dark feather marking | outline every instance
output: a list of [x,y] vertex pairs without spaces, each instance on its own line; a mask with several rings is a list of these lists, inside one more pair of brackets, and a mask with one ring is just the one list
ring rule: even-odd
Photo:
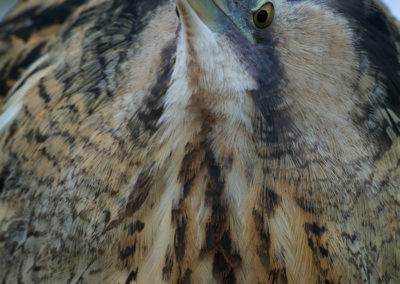
[[150,189],[152,185],[152,177],[149,171],[150,170],[144,170],[139,176],[129,197],[129,201],[126,205],[126,210],[124,214],[124,216],[128,216],[133,214],[134,213],[139,209],[146,199],[149,193]]
[[327,229],[323,226],[321,227],[315,222],[311,223],[305,223],[304,227],[307,235],[309,235],[309,233],[311,233],[318,237],[322,237],[321,236],[326,230]]
[[217,251],[214,255],[213,268],[213,274],[215,278],[224,277],[228,275],[230,271],[230,267],[227,261],[222,253],[218,252]]
[[176,260],[179,263],[183,258],[185,254],[186,243],[185,242],[185,234],[188,221],[187,215],[186,217],[185,215],[185,211],[179,208],[177,209],[173,209],[172,214],[172,222],[176,225],[176,229],[174,239],[174,245]]
[[12,65],[12,67],[8,73],[8,79],[18,79],[23,71],[32,63],[41,56],[42,52],[42,49],[45,44],[46,43],[40,43],[34,48],[24,57],[19,58],[17,62]]
[[[187,144],[185,148],[187,152],[182,161],[178,175],[178,179],[181,184],[183,184],[183,192],[178,204],[172,211],[172,218],[171,222],[175,227],[174,245],[175,257],[178,264],[182,261],[185,255],[186,243],[185,237],[188,221],[189,223],[188,217],[185,210],[185,200],[189,193],[193,184],[193,182],[196,176],[196,171],[192,168],[199,150],[197,149],[193,149],[191,144]],[[183,269],[179,265],[179,270]]]
[[120,256],[119,256],[121,260],[125,260],[127,258],[131,256],[135,253],[136,249],[136,244],[132,245],[134,246],[129,246],[127,247],[122,250],[120,250]]
[[146,200],[153,183],[152,176],[150,172],[151,166],[147,169],[144,169],[139,175],[135,184],[129,196],[128,200],[126,204],[119,214],[117,219],[110,222],[106,227],[103,234],[121,224],[126,217],[131,216],[138,210],[140,209],[143,204]]
[[232,243],[230,236],[228,232],[225,232],[222,237],[221,240],[221,247],[222,247],[225,254],[229,255],[231,252],[231,241]]
[[143,229],[145,225],[144,223],[138,220],[134,221],[136,222],[130,224],[126,229],[128,230],[128,235],[132,235],[136,232],[141,232]]
[[233,269],[241,263],[241,256],[232,252],[232,243],[230,231],[227,218],[227,208],[223,203],[223,197],[225,186],[225,178],[220,166],[217,162],[214,155],[211,151],[207,151],[205,155],[205,165],[207,166],[209,179],[205,195],[205,203],[211,206],[211,216],[209,221],[206,225],[206,237],[205,246],[202,250],[202,253],[210,252],[214,252],[213,270],[213,274],[216,279],[221,279],[223,283],[235,283],[236,281]]
[[319,246],[319,250],[321,255],[324,257],[328,257],[329,253],[329,251],[325,248],[321,246]]
[[44,78],[41,78],[38,85],[39,93],[39,97],[43,99],[46,104],[50,102],[51,98],[50,99],[50,94],[48,93],[44,84]]
[[156,125],[163,112],[162,98],[166,94],[171,77],[174,64],[175,64],[176,38],[165,47],[163,49],[161,53],[161,61],[164,65],[160,67],[162,71],[157,81],[150,90],[150,95],[143,102],[144,107],[137,112],[131,120],[128,126],[130,130],[133,139],[137,141],[142,132],[150,132],[152,135],[158,128]]
[[313,241],[314,240],[310,237],[308,237],[308,245],[313,252],[315,249]]
[[22,250],[24,242],[25,242],[28,230],[28,221],[26,220],[17,220],[11,222],[6,231],[7,231],[7,235],[2,248],[1,255],[7,259],[10,259],[17,250]]
[[348,240],[352,243],[350,244],[354,244],[354,242],[357,238],[357,235],[355,234],[352,235],[346,232],[343,232],[341,235],[343,239],[347,240],[346,241]]
[[[183,200],[187,197],[190,192],[194,180],[196,176],[196,170],[198,169],[193,169],[193,164],[198,154],[198,151],[191,149],[186,154],[183,159],[179,173],[178,177],[180,182],[184,184],[183,189],[183,199],[179,202],[183,202]],[[188,144],[185,148],[189,148],[192,146]]]
[[279,196],[272,190],[268,188],[266,188],[263,194],[265,195],[264,200],[264,207],[266,211],[268,217],[271,218],[273,217],[275,209],[279,204],[281,200],[280,196]]
[[71,92],[67,92],[70,87],[74,81],[78,78],[79,74],[79,72],[78,71],[73,69],[72,66],[70,66],[68,62],[65,62],[65,63],[59,66],[55,69],[55,79],[59,81],[64,85],[63,92],[63,93],[68,95]]
[[29,25],[33,17],[39,13],[40,7],[39,5],[32,7],[13,17],[0,22],[0,39],[5,40],[10,40],[11,36],[14,35],[18,37],[28,39],[30,32],[29,33],[30,28]]
[[12,86],[6,81],[8,81],[7,77],[8,78],[9,71],[7,69],[8,65],[9,67],[11,63],[11,60],[8,60],[0,71],[0,96],[5,97]]
[[[119,18],[128,19],[134,19],[137,21],[135,25],[130,26],[129,34],[132,35],[138,34],[146,25],[148,21],[144,21],[143,18],[146,13],[150,11],[154,11],[158,6],[166,2],[166,0],[160,0],[150,1],[142,0],[136,1],[114,0],[110,10],[113,11],[120,9],[122,6],[122,13],[118,15]],[[114,23],[116,30],[124,28],[124,21]],[[136,20],[141,19],[138,21]]]
[[[400,63],[396,46],[396,41],[400,43],[400,33],[394,22],[388,20],[387,16],[377,4],[371,1],[341,0],[331,2],[333,6],[351,22],[356,33],[360,39],[359,46],[365,53],[375,69],[375,77],[383,82],[386,92],[386,96],[385,100],[375,101],[372,109],[379,107],[388,108],[392,110],[396,115],[400,115]],[[384,130],[380,134],[384,137],[389,145],[393,142]],[[397,137],[400,133],[394,126],[393,130]]]
[[208,168],[209,179],[207,187],[205,194],[205,203],[211,206],[212,211],[210,219],[206,226],[206,249],[209,250],[217,246],[223,235],[226,224],[226,219],[227,209],[222,203],[222,198],[225,185],[225,178],[219,166],[215,160],[214,154],[211,152],[207,152],[205,158]]
[[[71,146],[73,145],[75,141],[75,137],[68,131],[66,131],[68,130],[64,131],[60,133],[61,137],[63,137],[67,143]],[[54,135],[56,135],[55,133]]]
[[0,173],[0,193],[7,191],[13,191],[21,193],[21,194],[26,192],[29,190],[23,177],[23,170],[19,161],[17,161],[17,155],[14,153],[10,153],[10,156],[9,160],[5,162],[3,167]]
[[293,125],[286,114],[287,109],[284,105],[283,94],[281,90],[284,85],[282,70],[279,61],[279,54],[275,49],[276,41],[272,39],[274,36],[268,30],[255,31],[254,36],[257,43],[253,44],[244,38],[241,34],[234,32],[227,32],[228,38],[237,48],[239,59],[246,69],[256,81],[258,85],[258,89],[252,92],[251,96],[259,113],[259,117],[253,121],[254,127],[259,130],[260,136],[258,138],[268,145],[274,145],[287,146],[300,136],[298,131]]
[[274,269],[270,271],[269,276],[269,280],[271,280],[271,283],[275,284],[283,284],[288,283],[286,272],[286,269],[282,268],[284,269]]
[[[398,57],[398,53],[394,39],[400,42],[400,35],[398,29],[394,26],[392,22],[389,22],[386,16],[378,6],[373,5],[368,12],[364,9],[365,20],[360,24],[368,26],[368,34],[362,38],[362,47],[366,50],[369,57],[373,64],[378,67],[380,71],[385,75],[384,81],[388,96],[388,102],[391,108],[398,113],[400,109],[400,65]],[[386,52],[381,52],[384,46]],[[377,39],[378,35],[382,40]]]
[[[50,61],[46,61],[42,63],[33,70],[28,74],[26,75],[22,81],[19,81],[15,87],[15,91],[16,91],[23,86],[28,79],[34,74],[44,69],[49,66],[52,62],[51,59]],[[5,86],[1,84],[5,82],[2,78],[0,73],[0,95],[4,96],[8,94],[6,93],[13,87],[11,86]],[[4,89],[1,88],[5,87],[4,88]]]
[[67,0],[57,5],[51,6],[41,11],[41,6],[35,6],[24,12],[19,14],[16,16],[11,18],[0,24],[0,34],[2,34],[0,38],[9,40],[11,36],[15,36],[27,41],[34,32],[52,26],[50,25],[62,24],[78,6],[83,4],[86,0]]
[[138,268],[135,269],[137,270],[132,270],[129,275],[125,283],[125,284],[129,284],[134,282],[135,280],[136,282],[138,272]]
[[87,17],[92,23],[86,33],[81,47],[85,50],[80,59],[79,68],[71,68],[67,62],[57,67],[55,78],[64,85],[63,92],[65,96],[71,96],[76,93],[81,93],[85,95],[85,105],[89,114],[93,113],[98,107],[107,101],[112,97],[121,77],[119,73],[119,65],[124,61],[128,50],[137,47],[138,36],[144,29],[148,23],[147,16],[148,18],[159,4],[166,2],[162,0],[156,1],[132,1],[114,0],[97,6],[95,10],[88,9],[82,12],[72,21],[70,26],[63,35],[63,39],[66,41],[75,34],[71,31],[76,27],[83,24],[89,25]]
[[74,29],[89,24],[96,16],[98,12],[99,11],[103,11],[106,9],[101,6],[103,6],[107,5],[107,3],[103,3],[97,6],[91,7],[82,11],[76,18],[65,30],[62,36],[63,41],[71,37],[72,34]]
[[[25,68],[27,67],[42,55],[42,50],[46,43],[44,41],[33,48],[26,56],[22,58],[22,60],[17,68]],[[10,76],[12,76],[11,74],[14,72],[9,72],[11,73]],[[15,68],[15,66],[12,67]]]
[[15,80],[19,79],[21,75],[25,70],[31,64],[41,56],[43,47],[44,47],[45,43],[41,43],[36,46],[24,57],[22,53],[15,62],[8,61],[4,66],[4,67],[0,72],[0,96],[6,96],[8,92],[12,87],[12,85],[7,83],[8,80]]
[[324,208],[310,201],[308,198],[304,197],[295,197],[296,204],[301,208],[304,212],[314,214],[315,216],[319,216],[325,213],[325,209],[327,208]]
[[[189,222],[189,218],[186,213],[185,204],[186,197],[188,196],[192,186],[193,186],[193,182],[196,177],[196,174],[199,169],[194,169],[193,166],[195,165],[197,156],[201,148],[202,147],[193,148],[193,145],[187,144],[185,148],[186,154],[183,159],[181,163],[180,170],[178,174],[178,178],[179,182],[183,185],[183,192],[180,199],[178,204],[173,209],[171,213],[172,218],[171,222],[175,227],[174,245],[175,257],[178,264],[178,270],[180,271],[184,269],[180,264],[185,256],[186,242],[185,236],[188,222]],[[167,261],[165,268],[165,272],[163,268],[163,278],[170,277],[172,266],[173,262]]]
[[6,181],[9,176],[10,176],[11,172],[10,165],[6,164],[3,168],[0,173],[0,192],[1,194],[4,189],[5,184],[6,186]]
[[37,143],[42,143],[46,141],[49,137],[49,136],[45,134],[41,134],[39,130],[40,129],[36,129],[34,137]]
[[174,265],[173,256],[170,252],[169,254],[169,249],[166,253],[165,258],[165,266],[163,267],[162,274],[163,281],[170,281],[170,279],[172,271],[173,265]]
[[328,272],[328,268],[322,265],[322,263],[329,255],[329,250],[323,246],[321,238],[323,234],[327,232],[327,230],[323,225],[322,227],[315,222],[311,223],[304,223],[304,229],[307,236],[308,245],[312,253],[313,263],[316,268],[319,272],[322,279],[326,279]]
[[[10,126],[7,132],[5,140],[4,145],[7,146],[11,139],[14,135],[16,132],[18,128],[18,122],[16,119]],[[0,191],[1,193],[1,188]]]
[[195,176],[194,176],[190,178],[184,183],[183,196],[183,198],[186,198],[189,194],[192,187]]
[[108,209],[104,209],[106,210],[103,210],[104,216],[104,223],[106,224],[110,221],[111,217],[111,213]]
[[270,265],[270,250],[271,244],[270,233],[268,229],[267,232],[264,228],[264,219],[263,214],[255,209],[253,209],[253,220],[254,220],[257,232],[258,232],[259,244],[257,247],[257,254],[262,264],[265,268],[269,269]]
[[[222,172],[221,167],[217,162],[212,152],[206,149],[204,159],[202,154],[204,149],[200,146],[193,148],[189,143],[186,147],[187,153],[182,161],[180,170],[178,176],[179,181],[183,186],[183,193],[177,207],[172,210],[172,222],[176,227],[175,239],[174,244],[176,259],[178,263],[183,259],[185,252],[185,235],[188,219],[185,212],[185,205],[184,201],[189,194],[197,173],[201,170],[194,167],[197,159],[201,158],[204,162],[199,166],[207,168],[208,174],[208,179],[207,188],[205,194],[205,201],[207,205],[211,207],[211,214],[209,222],[206,225],[206,240],[203,248],[200,254],[212,253],[214,258],[213,265],[213,275],[225,283],[235,283],[230,281],[235,278],[233,267],[238,266],[241,262],[241,256],[231,252],[231,238],[226,216],[227,214],[227,209],[222,200],[225,186],[225,179]],[[201,154],[198,149],[202,149]]]
[[191,278],[192,270],[188,269],[186,269],[184,274],[182,278],[178,280],[178,284],[191,284]]
[[226,277],[224,277],[222,283],[225,284],[235,284],[236,282],[236,278],[234,272],[234,271],[235,270],[231,269]]

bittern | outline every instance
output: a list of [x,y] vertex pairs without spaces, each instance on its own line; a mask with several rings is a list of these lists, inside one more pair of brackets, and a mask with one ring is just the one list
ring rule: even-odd
[[397,22],[377,0],[78,0],[20,1],[0,25],[0,281],[7,283],[400,283],[400,34]]

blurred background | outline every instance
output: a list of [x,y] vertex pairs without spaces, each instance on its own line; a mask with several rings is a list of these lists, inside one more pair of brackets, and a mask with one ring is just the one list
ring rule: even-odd
[[[396,17],[400,20],[400,0],[382,0],[389,8]],[[0,21],[6,13],[10,10],[17,1],[18,0],[0,0]]]
[[0,21],[6,13],[14,6],[17,1],[18,0],[0,0]]

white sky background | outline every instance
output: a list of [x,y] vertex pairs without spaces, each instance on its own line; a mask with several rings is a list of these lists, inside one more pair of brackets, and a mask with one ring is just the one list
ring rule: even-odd
[[[389,8],[396,17],[400,20],[400,0],[382,0]],[[0,18],[1,20],[4,15],[4,14],[8,12],[12,7],[17,0],[0,0]]]
[[382,0],[389,8],[393,14],[394,15],[400,20],[400,0]]

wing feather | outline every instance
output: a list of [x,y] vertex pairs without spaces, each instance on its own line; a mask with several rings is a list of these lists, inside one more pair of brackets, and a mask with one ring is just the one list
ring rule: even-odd
[[37,60],[45,55],[51,41],[63,27],[63,25],[80,5],[82,5],[83,1],[72,0],[60,1],[51,0],[43,1],[32,0],[28,1],[21,1],[14,7],[0,24],[0,105],[4,104],[5,99],[12,88],[23,76],[24,72]]

